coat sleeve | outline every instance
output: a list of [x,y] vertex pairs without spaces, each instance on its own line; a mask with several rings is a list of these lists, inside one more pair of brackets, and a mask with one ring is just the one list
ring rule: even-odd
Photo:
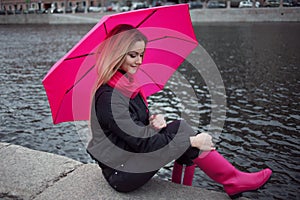
[[157,132],[148,125],[148,126],[143,125],[143,123],[139,121],[135,115],[130,116],[129,111],[129,102],[126,102],[126,99],[119,95],[119,98],[115,98],[112,101],[111,92],[103,92],[96,100],[96,115],[100,124],[101,128],[107,133],[111,134],[112,137],[116,137],[121,140],[125,141],[125,142],[133,151],[141,153],[151,152],[159,149],[163,147],[168,144],[175,137],[176,133],[176,126],[171,127],[167,127],[158,132]]

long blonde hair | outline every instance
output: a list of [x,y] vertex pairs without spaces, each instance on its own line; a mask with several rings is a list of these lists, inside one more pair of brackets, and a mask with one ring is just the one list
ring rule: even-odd
[[107,36],[104,42],[102,42],[98,49],[97,54],[98,55],[96,65],[98,76],[94,90],[95,91],[102,85],[107,83],[121,66],[124,62],[127,54],[130,48],[138,41],[143,41],[147,44],[147,38],[141,32],[130,25],[122,24],[115,27]]

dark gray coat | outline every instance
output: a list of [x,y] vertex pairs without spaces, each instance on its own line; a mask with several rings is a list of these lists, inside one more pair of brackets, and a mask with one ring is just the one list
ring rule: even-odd
[[154,171],[162,167],[173,160],[181,156],[190,146],[189,136],[196,134],[184,121],[175,121],[169,124],[166,128],[162,129],[158,132],[149,126],[149,111],[141,96],[139,95],[132,99],[125,96],[122,93],[107,85],[103,85],[95,93],[91,115],[91,120],[92,138],[88,146],[87,150],[91,155],[95,159],[99,162],[105,176],[109,176],[113,171],[113,169],[134,173],[140,173]]

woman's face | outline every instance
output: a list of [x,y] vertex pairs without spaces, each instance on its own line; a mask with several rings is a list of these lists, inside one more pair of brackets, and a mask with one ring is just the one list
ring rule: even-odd
[[143,58],[145,49],[145,42],[143,41],[138,41],[135,43],[134,44],[126,55],[125,60],[121,68],[123,70],[127,73],[134,74],[136,73],[139,67],[142,63]]

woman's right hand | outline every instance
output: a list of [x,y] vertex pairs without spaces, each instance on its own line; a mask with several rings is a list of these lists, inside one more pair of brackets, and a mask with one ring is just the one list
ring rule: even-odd
[[159,130],[166,127],[167,125],[166,121],[163,115],[162,114],[159,114],[155,115],[151,115],[149,119],[150,123],[150,124],[154,129]]
[[198,148],[200,150],[204,151],[208,151],[215,150],[215,147],[212,141],[212,136],[211,136],[207,133],[203,132],[195,136],[190,137],[191,146],[194,147]]

